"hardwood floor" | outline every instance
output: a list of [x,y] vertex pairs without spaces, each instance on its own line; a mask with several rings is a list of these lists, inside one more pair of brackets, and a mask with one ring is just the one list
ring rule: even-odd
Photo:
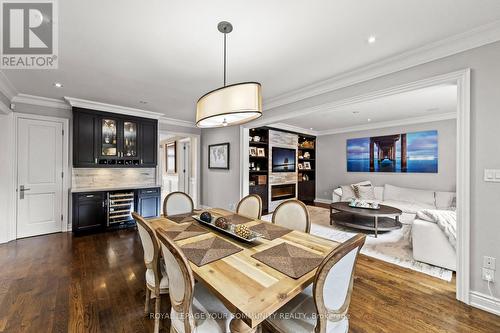
[[[152,332],[153,320],[143,317],[144,285],[144,267],[139,237],[133,229],[78,237],[63,233],[25,239],[0,245],[0,332]],[[454,299],[454,289],[453,285],[440,280],[361,255],[357,268],[353,295],[350,310],[350,332],[500,332],[500,317],[464,305]],[[165,297],[162,310],[167,312],[169,305]],[[169,323],[164,321],[164,331],[168,332]]]

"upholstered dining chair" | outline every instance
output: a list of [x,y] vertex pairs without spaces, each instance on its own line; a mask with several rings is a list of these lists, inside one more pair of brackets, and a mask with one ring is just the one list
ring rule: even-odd
[[193,273],[187,258],[179,247],[170,239],[160,232],[157,233],[163,255],[165,261],[170,283],[171,318],[171,333],[223,333],[230,332],[230,322],[233,316],[222,303],[204,287],[202,283],[195,284]]
[[144,312],[147,316],[150,312],[150,300],[153,296],[155,299],[155,318],[154,331],[155,333],[159,332],[160,320],[160,316],[161,294],[169,294],[169,282],[164,265],[160,259],[160,246],[156,238],[154,230],[150,227],[143,217],[133,211],[132,215],[137,223],[137,225],[144,253],[144,260],[146,267],[146,272],[145,276],[146,284],[146,295]]
[[[348,333],[349,323],[347,314],[353,287],[355,265],[360,250],[364,244],[366,235],[358,234],[333,250],[322,262],[318,267],[313,284],[307,288],[266,320],[266,326],[276,332],[299,332],[322,333]],[[299,314],[294,317],[294,313]]]
[[304,232],[309,234],[311,225],[309,213],[305,204],[298,200],[294,199],[289,200],[285,201],[278,206],[273,213],[272,218],[272,223],[283,226],[287,228]]
[[189,195],[183,192],[171,192],[165,197],[163,205],[163,212],[164,216],[169,216],[188,213],[192,212],[194,208],[194,204],[193,201]]
[[237,214],[250,218],[256,219],[260,219],[262,214],[262,201],[261,197],[255,194],[250,194],[240,200],[237,206],[236,211]]

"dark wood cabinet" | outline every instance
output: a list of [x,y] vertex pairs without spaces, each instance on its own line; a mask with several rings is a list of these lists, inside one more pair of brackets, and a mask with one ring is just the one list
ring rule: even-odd
[[265,183],[264,185],[258,185],[250,186],[249,189],[249,194],[255,194],[260,196],[262,201],[262,206],[263,214],[266,214],[268,211],[268,187]]
[[140,138],[141,165],[145,167],[155,167],[157,163],[158,141],[157,143],[158,138],[157,127],[157,122],[149,122],[143,121],[140,126]]
[[97,136],[96,130],[97,128],[96,115],[92,113],[82,112],[75,112],[73,119],[73,132],[74,136],[73,141],[73,159],[75,167],[92,167],[97,164],[96,147],[94,144],[95,137]]
[[137,190],[137,212],[145,218],[157,217],[161,215],[161,195],[160,188],[150,188],[148,189],[143,189]]
[[[161,216],[161,187],[153,187],[144,189],[96,192],[73,193],[72,197],[73,213],[72,221],[73,225],[73,231],[76,233],[86,231],[113,230],[119,228],[126,228],[135,226],[135,223],[130,216],[130,221],[124,221],[127,223],[115,223],[120,222],[113,218],[113,212],[120,213],[113,206],[113,200],[118,201],[122,201],[126,199],[124,193],[126,192],[133,193],[133,205],[135,211],[145,218],[151,218]],[[122,220],[124,216],[116,216]],[[124,197],[116,199],[117,196]],[[119,203],[123,206],[122,202]]]
[[158,137],[158,121],[149,119],[103,112],[79,108],[73,108],[73,167],[156,167],[157,163]]
[[88,193],[73,193],[73,231],[77,232],[89,230],[100,229],[105,226],[106,218],[106,192],[90,192]]
[[298,198],[302,201],[306,202],[307,203],[313,203],[315,199],[315,182],[314,180],[310,180],[308,181],[302,181],[298,182]]

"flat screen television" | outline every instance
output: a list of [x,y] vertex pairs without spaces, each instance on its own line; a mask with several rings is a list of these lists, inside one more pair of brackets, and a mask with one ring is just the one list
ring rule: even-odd
[[274,147],[272,149],[272,172],[295,172],[296,168],[296,150],[294,149]]

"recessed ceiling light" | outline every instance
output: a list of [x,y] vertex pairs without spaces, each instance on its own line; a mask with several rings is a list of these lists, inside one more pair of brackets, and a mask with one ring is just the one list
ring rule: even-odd
[[62,88],[63,86],[63,84],[59,82],[56,82],[52,85],[54,85],[54,87],[58,88]]
[[371,122],[371,119],[369,118],[366,120],[369,122]]
[[370,35],[372,36],[369,36],[367,40],[369,44],[374,44],[376,41],[376,36],[374,35]]
[[311,130],[313,130],[312,126],[310,129]]

